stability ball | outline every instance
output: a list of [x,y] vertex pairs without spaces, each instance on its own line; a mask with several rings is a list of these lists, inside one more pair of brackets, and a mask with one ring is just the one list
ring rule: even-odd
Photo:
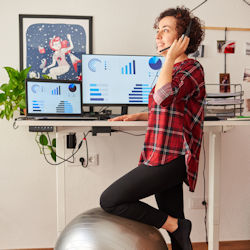
[[60,235],[56,243],[55,250],[167,250],[168,248],[166,243],[160,232],[154,227],[138,222],[132,220],[109,214],[100,208],[94,208],[77,216],[68,224]]

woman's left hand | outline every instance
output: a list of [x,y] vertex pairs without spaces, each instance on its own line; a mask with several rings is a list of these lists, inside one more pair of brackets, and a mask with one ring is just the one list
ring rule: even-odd
[[184,35],[184,40],[182,35],[178,40],[176,39],[171,46],[168,51],[166,55],[166,60],[169,59],[173,60],[173,61],[185,52],[188,46],[190,39],[189,37],[185,36]]

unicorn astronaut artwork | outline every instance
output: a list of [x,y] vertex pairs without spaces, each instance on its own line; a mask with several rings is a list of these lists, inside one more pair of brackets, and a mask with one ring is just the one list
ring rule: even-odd
[[86,53],[86,34],[84,29],[82,26],[73,24],[50,24],[41,23],[30,25],[26,34],[27,67],[31,66],[30,74],[29,77],[34,78],[40,78],[44,73],[54,79],[62,79],[79,80],[81,76],[81,55]]

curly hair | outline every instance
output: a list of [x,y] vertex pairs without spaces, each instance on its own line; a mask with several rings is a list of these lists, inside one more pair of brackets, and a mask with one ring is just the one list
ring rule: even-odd
[[160,14],[156,19],[154,25],[154,29],[158,28],[159,23],[164,17],[169,16],[175,17],[176,21],[176,30],[179,38],[185,32],[191,20],[192,20],[190,32],[189,36],[190,40],[187,50],[185,52],[187,55],[194,52],[198,49],[198,47],[204,38],[204,32],[202,28],[202,22],[199,18],[192,15],[189,9],[182,6],[183,7],[171,8],[166,10],[161,13]]

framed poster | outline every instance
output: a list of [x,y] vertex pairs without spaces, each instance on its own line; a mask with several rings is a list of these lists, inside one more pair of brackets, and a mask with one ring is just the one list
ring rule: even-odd
[[225,93],[230,92],[230,74],[228,73],[221,73],[220,76],[220,91],[221,93]]
[[82,54],[92,54],[92,16],[74,16],[52,15],[27,15],[19,14],[19,20],[20,44],[20,70],[29,67],[31,67],[28,77],[33,78],[42,78],[42,75],[47,75],[53,79],[76,80],[81,80],[81,58]]

